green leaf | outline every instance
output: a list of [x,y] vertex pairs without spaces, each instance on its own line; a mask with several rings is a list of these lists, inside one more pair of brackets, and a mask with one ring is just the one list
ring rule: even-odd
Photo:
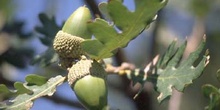
[[14,84],[14,88],[18,91],[16,91],[16,95],[25,94],[23,93],[32,94],[32,91],[26,88],[23,83],[19,82],[15,82]]
[[189,8],[191,12],[195,12],[192,14],[194,14],[200,17],[205,17],[210,11],[213,6],[214,3],[215,5],[216,1],[217,0],[208,0],[210,1],[204,0],[191,0],[189,4],[190,4],[190,7]]
[[[26,84],[25,82],[24,87],[32,91],[34,93],[30,94],[22,94],[18,95],[15,99],[9,101],[13,103],[9,105],[5,105],[3,106],[5,107],[0,109],[13,110],[29,110],[33,105],[33,101],[38,98],[44,96],[49,95],[47,96],[52,96],[56,90],[56,87],[61,84],[63,83],[66,78],[61,76],[58,76],[51,78],[44,84],[40,86],[36,85],[33,85],[29,86],[27,82]],[[44,78],[39,78],[39,76],[38,76],[36,78],[41,80]],[[26,79],[29,79],[31,77],[36,77],[34,76],[30,76]],[[33,81],[38,83],[40,83],[37,81]]]
[[54,17],[50,18],[48,17],[44,14],[39,14],[39,18],[42,24],[42,26],[41,27],[37,27],[35,28],[37,32],[41,33],[44,36],[39,37],[40,40],[42,44],[45,44],[43,45],[48,46],[48,49],[43,53],[34,57],[31,62],[32,65],[37,63],[44,67],[45,66],[51,65],[50,64],[55,62],[58,61],[58,57],[54,50],[53,49],[52,45],[56,34],[60,29],[61,31],[61,27],[63,26],[58,26],[55,21],[55,19]]
[[167,62],[172,58],[175,52],[175,50],[176,40],[174,40],[169,46],[167,50],[159,60],[157,63],[157,67],[165,68],[163,67],[165,67]]
[[53,48],[54,47],[49,47],[45,52],[39,55],[37,55],[32,59],[31,64],[33,65],[38,63],[40,66],[44,67],[49,65],[58,61],[58,56],[55,52]]
[[18,95],[26,93],[29,94],[33,93],[32,92],[32,91],[24,87],[24,84],[20,82],[15,82],[14,85],[15,90],[9,90],[6,85],[2,84],[0,86],[0,94],[3,100],[8,99],[12,97],[18,96]]
[[104,3],[100,4],[100,9],[103,9],[102,12],[109,16],[114,23],[114,25],[107,22],[99,18],[96,18],[93,22],[89,22],[88,25],[89,30],[93,33],[96,39],[92,40],[91,39],[87,40],[86,40],[81,44],[84,51],[86,51],[90,56],[91,57],[95,59],[101,59],[111,57],[115,52],[118,48],[125,47],[129,42],[140,34],[155,18],[154,18],[157,12],[166,5],[167,1],[168,0],[159,1],[161,0],[137,0],[135,1],[136,5],[137,6],[135,11],[133,12],[129,11],[120,1],[116,0],[110,0],[108,3]]
[[220,69],[219,69],[216,74],[218,80],[220,83]]
[[206,110],[219,110],[220,108],[220,89],[217,88],[212,85],[208,84],[207,84],[203,86],[202,89],[204,95],[208,98],[209,98],[209,104],[206,108]]
[[25,80],[27,81],[30,86],[32,84],[40,86],[46,83],[48,79],[42,76],[40,76],[35,74],[31,74],[27,76],[26,76]]
[[31,94],[34,92],[32,91],[27,88],[26,87],[25,85],[29,86],[34,85],[40,86],[46,83],[48,79],[42,76],[40,76],[35,74],[31,74],[27,76],[26,76],[25,80],[27,81],[25,83],[19,82],[15,82],[14,85],[14,89],[12,90],[10,90],[3,84],[0,85],[0,93],[3,98],[3,99],[7,99],[15,97],[21,94]]
[[158,101],[160,102],[164,100],[166,98],[172,95],[173,88],[179,91],[183,91],[186,86],[192,83],[192,81],[200,76],[203,70],[208,63],[209,61],[209,56],[207,55],[203,56],[203,57],[199,64],[195,67],[194,68],[193,63],[197,60],[199,56],[202,51],[205,44],[205,39],[199,46],[196,51],[192,52],[187,59],[179,63],[183,54],[184,51],[187,43],[186,42],[181,46],[178,48],[176,52],[174,52],[173,48],[175,44],[175,42],[172,43],[166,52],[159,60],[156,66],[155,70],[153,70],[152,74],[148,74],[148,80],[154,83],[155,84],[155,88],[160,94],[158,97]]
[[13,13],[16,8],[15,9],[15,4],[12,3],[12,0],[9,0],[5,1],[0,1],[0,8],[2,15],[3,19],[7,19],[6,20],[10,18],[11,16],[12,18]]
[[43,42],[41,43],[47,46],[51,46],[53,42],[53,40],[56,34],[60,29],[61,31],[61,26],[58,26],[55,21],[55,19],[53,16],[51,19],[47,16],[46,15],[46,14],[41,13],[40,15],[39,13],[39,18],[42,24],[42,27],[37,27],[35,28],[37,32],[41,33],[43,35],[45,35],[39,39],[41,40],[39,41]]
[[106,3],[100,3],[98,6],[99,9],[102,14],[106,20],[110,20],[111,21],[112,20],[108,12],[107,5]]
[[14,91],[8,89],[6,85],[2,84],[0,84],[0,94],[1,98],[6,99],[7,99],[11,96],[15,94]]

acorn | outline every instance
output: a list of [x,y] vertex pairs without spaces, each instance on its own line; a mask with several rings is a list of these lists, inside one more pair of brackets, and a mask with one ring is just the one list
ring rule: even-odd
[[68,19],[65,23],[61,31],[58,32],[54,40],[53,46],[55,51],[56,51],[59,56],[60,60],[60,66],[68,70],[68,81],[72,89],[75,93],[77,97],[84,107],[89,110],[104,110],[108,109],[107,104],[107,90],[106,73],[104,69],[100,63],[87,57],[85,52],[82,49],[80,45],[84,40],[84,39],[88,39],[91,38],[91,33],[88,31],[87,26],[87,22],[91,19],[91,15],[89,11],[89,9],[84,6],[79,8],[68,18]]
[[65,23],[62,29],[62,31],[70,34],[76,36],[78,36],[85,39],[90,39],[92,35],[92,32],[91,34],[89,30],[88,32],[87,23],[90,19],[91,21],[91,17],[92,17],[90,12],[88,8],[85,7],[87,6],[81,6],[83,7],[79,7],[73,14],[72,13]]
[[108,108],[107,105],[107,88],[106,77],[106,73],[104,69],[101,64],[94,60],[88,59],[82,59],[72,66],[69,70],[68,77],[68,81],[80,102],[81,102],[83,106],[89,110],[105,110]]
[[59,65],[63,68],[65,69],[70,68],[75,61],[80,59],[82,55],[86,54],[85,53],[82,49],[80,45],[84,40],[86,38],[91,38],[92,34],[88,31],[87,27],[87,23],[90,19],[91,21],[91,15],[89,9],[84,6],[83,6],[79,8],[72,14],[70,16],[65,23],[62,29],[56,35],[53,43],[53,47],[55,51],[59,56],[60,62],[59,60]]

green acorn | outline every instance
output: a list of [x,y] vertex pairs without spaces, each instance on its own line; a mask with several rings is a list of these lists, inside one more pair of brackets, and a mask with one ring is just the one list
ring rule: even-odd
[[83,106],[89,110],[106,110],[107,108],[107,88],[106,77],[106,73],[103,67],[97,61],[88,59],[82,59],[75,64],[69,69],[68,77],[68,81],[80,102],[84,105]]
[[88,30],[87,27],[87,23],[90,19],[91,21],[91,14],[89,10],[89,9],[84,6],[83,6],[81,7],[80,7],[72,14],[71,15],[67,20],[64,25],[62,29],[62,31],[70,34],[74,36],[78,36],[85,39],[90,39],[92,35]]
[[94,60],[87,58],[84,51],[82,50],[80,45],[84,40],[85,39],[91,38],[91,34],[87,29],[87,25],[86,23],[91,19],[91,15],[89,11],[89,9],[84,6],[79,8],[68,18],[68,19],[65,23],[61,31],[58,32],[54,40],[53,46],[55,51],[58,53],[60,60],[60,66],[68,70],[69,71],[68,76],[68,81],[71,87],[75,93],[77,97],[84,107],[88,109],[89,110],[107,110],[107,92],[106,73],[104,69],[101,64]]
[[75,61],[76,60],[80,60],[82,55],[85,55],[85,53],[81,48],[80,43],[86,38],[91,38],[91,34],[88,30],[87,27],[87,23],[90,19],[91,21],[91,15],[89,9],[84,6],[79,8],[67,19],[61,31],[58,32],[55,37],[53,44],[54,49],[59,56],[60,60],[60,61],[59,65],[65,69],[70,68]]

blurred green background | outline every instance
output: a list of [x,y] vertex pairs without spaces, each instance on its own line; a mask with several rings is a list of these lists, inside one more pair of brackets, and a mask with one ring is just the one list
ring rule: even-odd
[[[136,100],[131,99],[138,90],[139,85],[132,87],[130,81],[124,76],[108,75],[109,89],[109,103],[112,109],[113,110],[185,110],[201,110],[208,105],[208,101],[202,93],[201,88],[203,84],[212,84],[220,88],[220,84],[217,80],[215,74],[220,67],[220,1],[218,0],[169,0],[169,1],[166,7],[158,13],[157,21],[151,24],[151,26],[138,37],[132,41],[126,48],[120,50],[118,54],[114,58],[116,66],[125,61],[135,64],[138,67],[144,68],[152,59],[156,54],[162,54],[170,43],[177,38],[180,45],[186,38],[189,42],[187,50],[188,49],[184,55],[187,56],[190,52],[194,50],[205,34],[206,35],[207,43],[206,47],[209,51],[211,57],[210,62],[200,78],[195,80],[193,84],[188,86],[185,90],[183,94],[177,92],[171,97],[172,101],[166,100],[162,104],[158,104],[156,98],[159,94],[154,91],[151,83],[146,83],[144,90]],[[86,5],[90,8],[93,15],[100,14],[97,9],[97,4],[105,0],[68,0],[64,1],[60,0],[40,0],[36,1],[22,0],[1,0],[0,3],[0,84],[5,84],[12,88],[15,81],[24,81],[25,76],[28,74],[37,74],[49,77],[59,74],[66,74],[66,72],[58,67],[56,63],[43,67],[37,64],[31,66],[30,63],[35,56],[43,53],[48,47],[42,44],[39,39],[44,36],[36,32],[35,28],[42,25],[38,17],[39,13],[45,13],[50,18],[54,17],[58,26],[62,26],[62,23],[67,19],[70,14],[80,6]],[[34,106],[32,110],[48,109],[59,110],[79,110],[83,109],[76,98],[72,91],[67,84],[59,86],[55,95],[51,97],[47,97],[41,98],[35,101]],[[135,9],[133,0],[124,0],[124,3],[131,11]],[[4,100],[0,96],[0,101]]]

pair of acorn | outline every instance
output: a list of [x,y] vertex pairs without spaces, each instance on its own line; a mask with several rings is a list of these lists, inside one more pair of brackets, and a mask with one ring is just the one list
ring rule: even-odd
[[54,49],[59,56],[60,60],[60,66],[68,70],[68,81],[71,87],[75,93],[78,99],[82,104],[84,107],[90,110],[105,110],[108,108],[107,105],[107,92],[106,73],[104,69],[100,63],[93,59],[89,58],[86,54],[82,49],[80,45],[85,39],[90,38],[91,38],[91,33],[88,31],[87,26],[87,22],[91,19],[91,15],[89,9],[84,6],[79,8],[67,19],[62,29],[56,34],[53,45]]

